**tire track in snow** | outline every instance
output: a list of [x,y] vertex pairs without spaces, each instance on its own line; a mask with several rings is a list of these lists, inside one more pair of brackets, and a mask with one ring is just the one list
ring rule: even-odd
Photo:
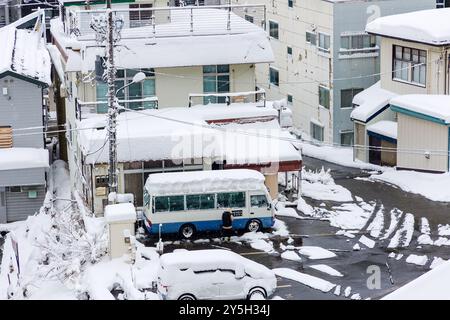
[[388,248],[407,247],[410,243],[413,235],[415,222],[414,215],[410,213],[407,213],[404,218],[403,222],[401,226],[395,233],[393,237],[392,237],[388,246]]
[[390,223],[389,228],[385,231],[383,236],[379,239],[382,240],[384,240],[389,238],[397,228],[401,219],[403,215],[403,212],[400,210],[396,208],[395,208],[390,211]]

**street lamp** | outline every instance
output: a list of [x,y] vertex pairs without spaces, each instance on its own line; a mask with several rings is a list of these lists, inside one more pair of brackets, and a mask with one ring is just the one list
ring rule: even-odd
[[116,97],[118,93],[118,92],[133,84],[138,83],[140,83],[146,79],[146,76],[144,72],[137,72],[133,77],[132,81],[129,83],[116,90]]

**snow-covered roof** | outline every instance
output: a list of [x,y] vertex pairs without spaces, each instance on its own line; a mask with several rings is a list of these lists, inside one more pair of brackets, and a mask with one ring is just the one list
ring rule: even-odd
[[49,165],[49,157],[47,149],[29,148],[20,148],[15,147],[11,148],[0,148],[0,170],[15,170],[22,169],[43,168],[47,168]]
[[388,137],[397,140],[397,122],[385,120],[381,120],[383,121],[376,122],[375,124],[369,125],[366,130],[386,137]]
[[119,203],[121,204],[117,204],[107,205],[104,210],[104,216],[106,221],[110,223],[113,222],[132,221],[136,220],[136,211],[134,205],[130,203]]
[[450,295],[449,287],[450,285],[450,261],[446,261],[407,284],[384,297],[383,300],[450,300]]
[[196,105],[190,108],[192,114],[199,115],[197,116],[206,121],[223,120],[230,120],[248,118],[277,118],[278,114],[277,110],[273,109],[271,100],[266,102],[266,107],[263,107],[263,102],[255,104],[253,103],[233,103],[226,107],[222,104],[218,103],[212,103],[205,105]]
[[0,74],[8,71],[16,73],[47,84],[51,84],[50,73],[51,64],[49,55],[46,49],[43,34],[44,30],[36,30],[21,29],[20,27],[30,21],[37,18],[36,12],[18,20],[11,24],[0,29],[0,41],[2,48],[0,51]]
[[[115,64],[121,68],[153,68],[199,66],[207,65],[258,63],[266,63],[274,61],[274,55],[267,35],[264,30],[231,12],[231,20],[232,30],[227,30],[225,15],[228,13],[224,10],[212,9],[194,10],[194,18],[201,22],[196,24],[192,33],[189,32],[190,22],[187,10],[171,10],[171,22],[157,25],[154,38],[152,27],[126,28],[122,30],[120,43],[115,52]],[[97,56],[104,56],[104,47],[98,46],[93,33],[88,33],[76,38],[64,34],[62,24],[59,18],[51,19],[51,31],[57,42],[66,49],[68,57],[68,65],[66,71],[81,71],[86,72],[94,70]],[[76,55],[70,56],[71,47],[80,52],[83,59]],[[217,19],[218,23],[209,23]]]
[[238,254],[228,250],[216,249],[208,249],[206,250],[194,250],[190,251],[186,250],[178,250],[174,252],[165,254],[161,256],[160,261],[161,265],[165,268],[190,269],[194,271],[210,270],[215,268],[232,269],[236,271],[240,269],[254,278],[274,278],[274,273],[265,266],[243,257]]
[[192,194],[206,192],[221,192],[235,190],[264,190],[264,176],[258,171],[246,169],[229,169],[225,170],[196,171],[186,172],[178,172],[153,174],[148,177],[145,186],[146,190],[153,195],[166,194]]
[[450,44],[450,25],[448,22],[450,19],[450,8],[444,8],[440,9],[434,9],[417,11],[413,12],[381,17],[367,24],[366,29],[367,32],[379,35],[384,36],[402,39],[434,45],[445,45]]
[[[283,140],[286,135],[281,130],[276,119],[262,122],[242,123],[233,122],[226,125],[208,125],[207,120],[212,118],[217,119],[219,114],[226,119],[247,119],[241,114],[238,118],[239,112],[236,108],[224,105],[210,114],[206,108],[166,108],[158,110],[146,110],[138,113],[132,112],[123,112],[118,117],[117,137],[118,141],[118,161],[122,162],[173,159],[207,158],[219,161],[224,160],[229,164],[259,164],[301,160],[300,152],[294,148],[291,142]],[[88,128],[79,131],[79,140],[83,153],[87,154],[86,163],[104,163],[108,161],[108,148],[102,148],[106,137],[106,115],[94,115],[78,123],[80,128]],[[273,109],[269,106],[265,112],[263,107],[258,107],[251,103],[255,109],[256,114],[273,114]],[[102,129],[91,129],[99,127]]]
[[60,81],[64,83],[65,79],[64,74],[64,70],[62,64],[62,59],[61,54],[57,47],[55,45],[49,44],[48,43],[47,48],[47,49],[50,55],[53,64],[60,80]]
[[446,123],[446,124],[450,124],[450,95],[434,95],[416,94],[411,95],[404,95],[396,97],[390,100],[391,106],[398,107],[421,114],[429,116],[440,120]]
[[351,119],[366,122],[372,117],[384,108],[389,104],[390,99],[396,96],[396,94],[389,91],[381,88],[380,81],[370,87],[359,93],[353,98],[353,104],[358,105],[351,113]]

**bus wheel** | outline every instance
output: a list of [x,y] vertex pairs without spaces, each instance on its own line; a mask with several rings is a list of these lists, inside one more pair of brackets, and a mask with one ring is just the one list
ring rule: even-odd
[[194,225],[190,224],[186,224],[182,226],[181,227],[179,232],[182,238],[187,239],[191,239],[194,235],[196,230],[195,229]]
[[253,219],[249,221],[246,228],[248,232],[256,232],[261,230],[261,223],[260,221],[256,219]]

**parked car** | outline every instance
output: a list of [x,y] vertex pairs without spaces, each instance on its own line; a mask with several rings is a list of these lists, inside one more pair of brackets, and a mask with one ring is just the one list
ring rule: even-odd
[[274,292],[277,284],[274,272],[262,265],[231,251],[218,249],[188,251],[183,249],[161,255],[157,287],[158,292],[163,299],[174,300],[198,300],[210,299],[215,300],[250,299],[262,297],[266,298]]

